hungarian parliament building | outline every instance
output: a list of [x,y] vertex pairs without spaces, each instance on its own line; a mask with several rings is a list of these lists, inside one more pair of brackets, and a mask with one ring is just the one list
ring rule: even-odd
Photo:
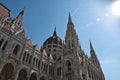
[[18,14],[16,18],[12,19],[10,16],[10,11],[4,4],[0,3],[0,80],[105,80],[104,74],[100,65],[100,63],[97,57],[94,49],[90,40],[90,56],[88,57],[84,52],[79,42],[78,37],[78,36],[74,27],[74,24],[71,17],[70,13],[69,12],[68,19],[67,28],[65,36],[65,40],[63,40],[57,35],[56,28],[54,30],[53,34],[45,40],[41,47],[40,47],[36,44],[37,45],[33,45],[31,40],[26,36],[22,21],[24,13],[24,9]]

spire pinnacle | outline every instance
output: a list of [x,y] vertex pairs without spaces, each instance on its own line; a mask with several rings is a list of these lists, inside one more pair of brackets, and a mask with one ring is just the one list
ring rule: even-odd
[[56,27],[55,25],[53,36],[57,36]]
[[72,23],[72,20],[70,12],[69,11],[68,23]]
[[94,50],[92,44],[90,40],[89,39],[90,45],[90,50]]

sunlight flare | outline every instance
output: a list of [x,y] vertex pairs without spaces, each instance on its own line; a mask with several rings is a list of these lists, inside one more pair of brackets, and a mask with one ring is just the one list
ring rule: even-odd
[[120,0],[118,1],[116,1],[112,6],[112,12],[116,15],[120,16]]

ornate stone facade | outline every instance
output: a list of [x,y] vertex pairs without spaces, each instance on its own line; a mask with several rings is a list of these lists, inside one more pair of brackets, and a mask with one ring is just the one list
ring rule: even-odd
[[22,21],[24,10],[21,11],[15,19],[11,19],[10,16],[10,10],[1,3],[0,4],[0,80],[105,80],[104,75],[94,50],[90,41],[90,52],[91,56],[89,57],[85,54],[81,47],[81,46],[78,41],[78,37],[76,32],[74,28],[74,25],[71,18],[70,14],[69,14],[66,33],[65,40],[66,41],[64,41],[58,37],[57,33],[55,28],[53,35],[47,39],[46,40],[43,44],[43,45],[40,49],[37,45],[33,45],[30,39],[29,39],[25,36],[25,32],[23,28]]

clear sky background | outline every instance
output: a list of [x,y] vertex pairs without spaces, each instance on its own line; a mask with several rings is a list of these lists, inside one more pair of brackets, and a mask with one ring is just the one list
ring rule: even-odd
[[89,40],[91,40],[94,48],[99,60],[103,70],[106,80],[119,80],[120,70],[120,22],[120,16],[117,16],[112,13],[111,7],[115,0],[0,0],[0,2],[1,2],[11,10],[11,18],[15,18],[24,7],[25,5],[25,11],[23,20],[24,28],[26,32],[26,36],[27,36],[32,40],[33,44],[38,44],[40,47],[44,41],[53,34],[54,28],[56,25],[58,37],[59,36],[64,40],[68,18],[68,14],[70,11],[72,18],[73,22],[75,26],[75,28],[79,37],[79,41],[82,46],[82,49],[89,55],[90,48],[89,47]]

